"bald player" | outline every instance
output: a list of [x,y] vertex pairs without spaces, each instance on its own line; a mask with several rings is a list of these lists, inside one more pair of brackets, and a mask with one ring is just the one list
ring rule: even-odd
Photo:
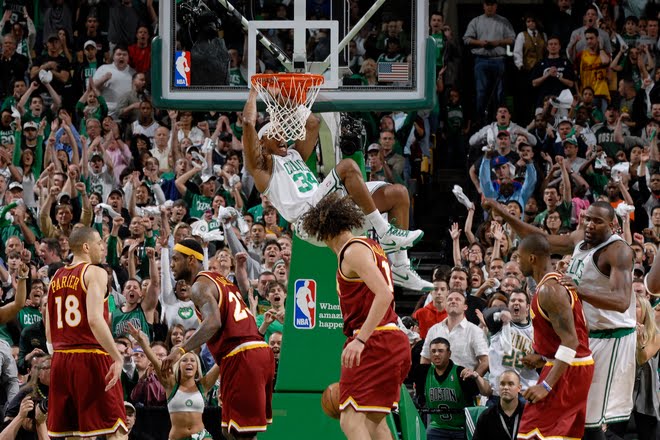
[[[615,213],[610,204],[605,202],[594,202],[584,214],[581,227],[569,235],[546,236],[553,254],[572,254],[571,262],[561,282],[566,286],[575,290],[584,304],[584,311],[589,330],[589,343],[595,363],[594,379],[589,392],[585,430],[585,440],[597,440],[606,438],[600,426],[607,423],[608,429],[623,437],[633,406],[633,393],[636,369],[635,353],[636,349],[636,313],[635,296],[632,289],[633,250],[619,235],[613,233]],[[536,228],[510,215],[505,207],[491,200],[485,200],[484,209],[492,209],[503,216],[521,238],[540,231]]]
[[111,440],[122,438],[128,433],[122,387],[119,381],[123,365],[123,359],[115,344],[107,322],[109,315],[105,298],[107,290],[108,276],[106,270],[94,265],[102,263],[105,244],[97,231],[88,227],[74,228],[69,238],[69,246],[74,255],[71,264],[60,268],[54,275],[49,286],[45,324],[47,339],[54,349],[51,366],[47,428],[50,438],[91,437],[104,435]]
[[587,397],[594,372],[594,363],[589,347],[588,332],[580,300],[575,289],[561,285],[562,273],[553,272],[550,256],[550,245],[542,234],[533,234],[524,238],[518,247],[521,270],[525,276],[532,276],[538,284],[531,305],[531,314],[534,331],[533,349],[548,360],[542,370],[537,384],[528,388],[522,395],[529,403],[524,410],[518,432],[518,439],[551,438],[581,438],[584,432],[584,424],[586,413]]

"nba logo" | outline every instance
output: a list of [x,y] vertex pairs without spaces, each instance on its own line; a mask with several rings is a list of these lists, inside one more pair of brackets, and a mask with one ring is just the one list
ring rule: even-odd
[[174,83],[175,87],[189,87],[191,75],[190,74],[191,56],[189,51],[176,51],[175,54],[174,65],[175,69],[174,74],[175,74]]
[[300,279],[295,281],[294,294],[295,301],[294,318],[294,327],[298,329],[312,329],[315,327],[316,315],[316,281],[308,279]]

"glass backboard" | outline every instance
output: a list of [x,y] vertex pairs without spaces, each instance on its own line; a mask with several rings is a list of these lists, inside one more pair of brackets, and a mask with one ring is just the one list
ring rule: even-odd
[[292,72],[310,72],[324,75],[325,82],[313,107],[314,112],[403,110],[431,108],[435,93],[435,45],[428,35],[428,13],[424,0],[286,0],[278,3],[266,0],[160,0],[159,36],[154,39],[152,49],[152,90],[155,105],[162,108],[174,108],[198,111],[211,110],[237,111],[242,109],[248,93],[249,79],[253,73]]

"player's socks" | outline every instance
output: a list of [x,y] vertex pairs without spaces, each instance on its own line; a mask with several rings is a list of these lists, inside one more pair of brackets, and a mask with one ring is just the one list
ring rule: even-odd
[[366,215],[367,220],[369,221],[376,231],[377,235],[381,237],[386,234],[390,226],[387,221],[383,217],[377,208],[376,210]]
[[395,251],[397,252],[392,252],[388,254],[388,258],[390,259],[392,265],[396,266],[400,266],[406,264],[410,264],[407,253],[407,251]]

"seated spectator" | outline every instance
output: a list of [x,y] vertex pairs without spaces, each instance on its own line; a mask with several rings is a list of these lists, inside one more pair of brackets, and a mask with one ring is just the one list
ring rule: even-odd
[[521,384],[519,374],[512,370],[507,370],[494,379],[498,380],[500,396],[498,404],[491,406],[481,414],[477,422],[473,436],[473,440],[482,440],[486,439],[499,440],[511,439],[511,433],[517,432],[524,408],[525,404],[520,401]]
[[431,357],[430,361],[431,365],[420,365],[415,383],[418,405],[431,409],[440,411],[431,413],[430,422],[427,429],[427,439],[465,439],[464,432],[466,422],[464,408],[475,405],[475,399],[479,394],[490,395],[491,391],[490,386],[478,372],[466,367],[462,367],[459,363],[452,360],[451,343],[444,337],[434,337],[429,343],[428,352]]

